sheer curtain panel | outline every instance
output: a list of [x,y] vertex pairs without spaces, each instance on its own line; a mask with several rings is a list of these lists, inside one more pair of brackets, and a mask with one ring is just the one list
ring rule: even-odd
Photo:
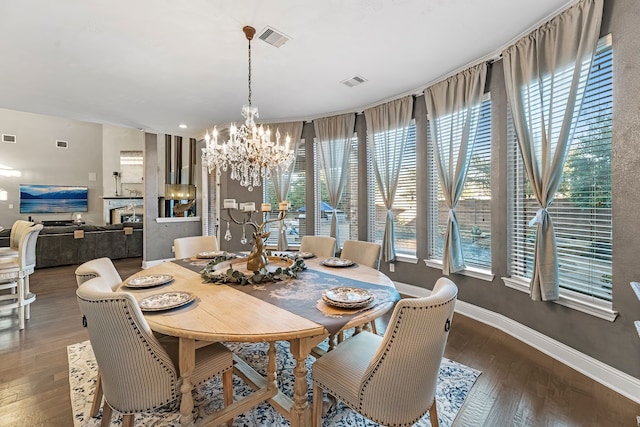
[[339,246],[339,229],[337,225],[337,210],[341,200],[349,170],[349,163],[355,124],[355,113],[341,115],[313,120],[320,163],[324,175],[330,203],[333,209],[331,223],[330,236],[335,238]]
[[368,109],[364,111],[367,127],[368,136],[367,141],[369,151],[371,156],[377,184],[380,190],[387,211],[385,229],[382,244],[382,255],[384,262],[392,262],[396,260],[394,225],[394,218],[392,210],[406,144],[409,125],[412,119],[413,105],[413,96],[408,96]]
[[556,238],[552,221],[547,209],[552,203],[562,177],[566,157],[570,147],[581,107],[589,72],[598,41],[602,16],[603,0],[582,0],[544,25],[506,49],[503,53],[503,62],[508,101],[510,105],[514,126],[527,176],[539,205],[536,216],[528,224],[536,227],[534,265],[530,289],[532,300],[557,300],[559,296],[559,287]]
[[[280,202],[287,200],[291,184],[291,179],[294,173],[296,161],[295,160],[287,167],[279,167],[271,171],[271,175],[274,186],[277,201]],[[275,127],[280,134],[282,138],[291,137],[290,148],[297,154],[303,127],[303,122],[292,122],[290,123],[280,123],[269,127]],[[286,229],[283,219],[279,228],[277,249],[282,251],[289,250]]]
[[471,159],[478,129],[480,110],[487,74],[487,64],[482,63],[431,87],[427,88],[424,92],[433,145],[433,150],[439,178],[445,200],[449,210],[443,250],[443,274],[454,273],[463,270],[465,266],[458,222],[455,210],[464,188],[464,183]]

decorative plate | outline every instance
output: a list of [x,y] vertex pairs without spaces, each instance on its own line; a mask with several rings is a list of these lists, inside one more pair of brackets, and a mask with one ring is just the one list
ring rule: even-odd
[[165,293],[157,294],[146,297],[139,301],[139,305],[142,311],[158,311],[167,310],[182,306],[189,303],[195,299],[195,295],[188,292],[167,292]]
[[206,252],[201,252],[196,255],[196,258],[203,259],[210,259],[215,258],[215,257],[224,255],[226,253],[223,251],[204,251]]
[[294,254],[304,259],[314,258],[312,257],[316,256],[311,252],[299,252],[295,253],[294,251]]
[[125,286],[129,288],[147,288],[166,284],[173,280],[173,276],[165,274],[157,274],[155,275],[141,276],[131,279],[124,283]]
[[360,308],[369,304],[374,298],[374,294],[364,289],[351,287],[337,287],[323,292],[323,299],[327,304],[343,308]]
[[354,263],[352,260],[334,257],[331,257],[326,259],[322,261],[321,262],[322,265],[330,267],[348,267],[354,265]]

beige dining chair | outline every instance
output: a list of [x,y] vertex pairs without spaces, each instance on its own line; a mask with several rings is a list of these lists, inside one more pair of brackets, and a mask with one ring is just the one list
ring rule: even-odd
[[[134,296],[126,292],[114,292],[102,277],[95,277],[81,284],[76,291],[81,312],[85,314],[90,342],[101,374],[104,399],[102,425],[109,425],[113,409],[123,414],[123,427],[133,426],[134,414],[156,409],[179,399],[181,383],[178,370],[178,346],[162,342],[155,337],[146,321]],[[233,371],[233,355],[223,344],[214,343],[196,350],[196,362],[191,379],[195,387],[222,373],[224,406],[231,404],[233,399],[232,379]]]
[[0,296],[0,301],[12,301],[9,303],[2,304],[2,308],[11,309],[16,308],[18,312],[18,325],[20,330],[24,329],[26,320],[30,319],[30,305],[36,300],[36,295],[30,292],[29,277],[35,270],[36,260],[36,246],[38,236],[43,227],[42,223],[23,228],[20,234],[20,239],[18,245],[18,254],[15,256],[0,257],[0,289],[9,292]]
[[0,247],[0,257],[13,256],[18,256],[18,247],[22,233],[28,228],[33,226],[35,224],[33,222],[21,220],[16,220],[13,224],[11,228],[10,235],[10,245],[7,247]]
[[375,269],[379,268],[381,249],[381,245],[373,242],[353,240],[346,240],[343,245],[340,257],[342,258],[351,260],[361,265],[364,265]]
[[174,251],[176,259],[182,259],[196,256],[199,252],[213,251],[217,251],[219,247],[216,236],[191,236],[174,239]]
[[[122,282],[121,277],[110,258],[104,257],[85,262],[75,269],[75,274],[78,287],[83,283],[95,277],[101,277],[108,286],[115,292]],[[102,389],[102,380],[100,370],[98,369],[94,394],[94,397],[90,411],[91,417],[97,417],[102,403],[103,392]],[[83,313],[83,325],[86,325],[86,317]]]
[[336,244],[336,238],[325,236],[303,236],[301,240],[300,249],[301,252],[310,252],[320,258],[327,258],[335,256]]
[[313,410],[314,426],[322,426],[323,389],[365,417],[379,424],[390,426],[412,426],[429,411],[432,426],[439,425],[435,397],[439,370],[450,328],[457,296],[457,286],[448,278],[440,278],[429,297],[401,299],[395,306],[387,329],[383,337],[365,331],[339,344],[336,348],[317,359],[312,366],[313,390]]

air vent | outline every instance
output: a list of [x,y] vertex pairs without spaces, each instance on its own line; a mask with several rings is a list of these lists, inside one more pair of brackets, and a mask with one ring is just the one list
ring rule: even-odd
[[267,27],[259,34],[258,38],[278,48],[287,42],[290,38],[277,30],[271,27]]
[[2,142],[9,143],[15,143],[17,142],[16,135],[2,134]]
[[56,147],[59,148],[68,148],[68,141],[56,140]]
[[343,81],[341,83],[349,87],[353,87],[361,84],[367,81],[367,80],[360,76],[357,75],[353,77]]

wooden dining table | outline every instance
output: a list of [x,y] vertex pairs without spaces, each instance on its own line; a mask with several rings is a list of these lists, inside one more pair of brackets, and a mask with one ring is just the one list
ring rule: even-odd
[[[254,388],[254,392],[205,418],[197,419],[197,425],[218,425],[266,401],[287,418],[294,427],[311,426],[311,409],[308,403],[307,369],[304,360],[314,351],[323,352],[316,346],[335,332],[359,326],[374,320],[390,310],[399,297],[392,281],[378,270],[356,264],[346,268],[331,268],[323,265],[322,259],[314,258],[305,260],[307,269],[285,283],[266,283],[243,285],[206,283],[199,273],[208,261],[195,258],[163,263],[143,270],[124,281],[120,289],[132,293],[138,301],[154,294],[177,291],[188,292],[195,296],[195,300],[187,305],[164,311],[145,311],[145,318],[153,331],[179,338],[179,372],[182,380],[180,409],[182,426],[193,425],[193,385],[191,378],[194,369],[196,349],[214,342],[269,342],[266,376],[260,375],[243,360],[235,355],[234,372]],[[324,304],[322,291],[343,285],[370,286],[377,298],[363,310],[341,309]],[[295,358],[293,400],[277,389],[275,341],[288,341],[291,355]],[[158,274],[170,275],[173,279],[170,283],[151,288],[127,288],[127,282],[137,277]]]

